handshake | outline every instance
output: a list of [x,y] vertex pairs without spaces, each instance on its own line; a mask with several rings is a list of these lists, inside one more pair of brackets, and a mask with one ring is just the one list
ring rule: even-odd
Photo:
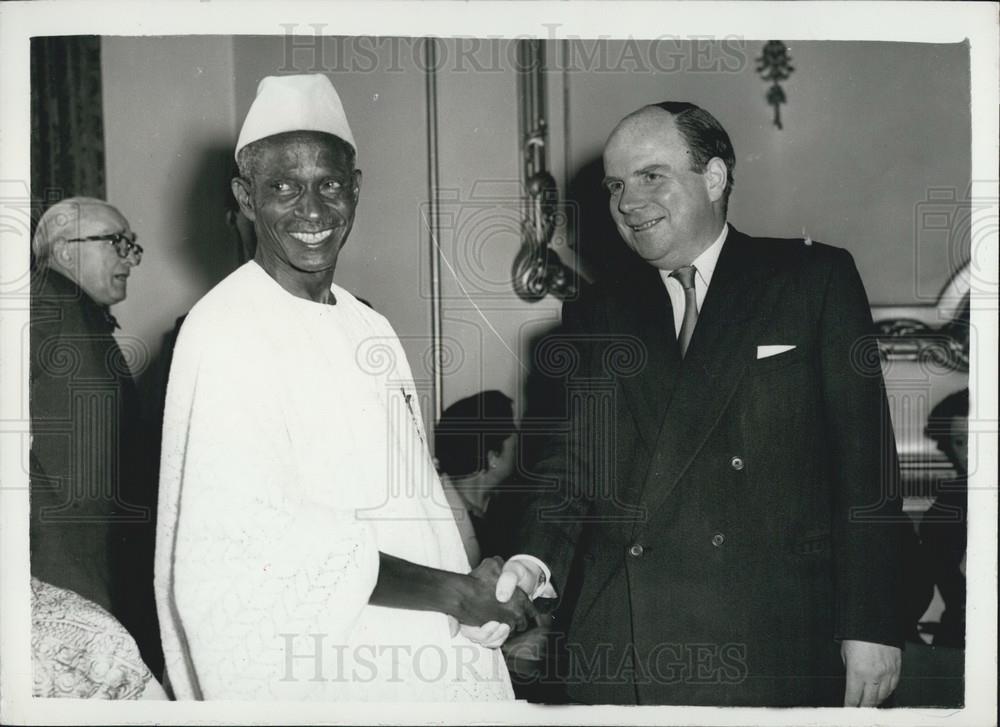
[[455,581],[456,599],[448,611],[452,624],[452,636],[460,632],[474,642],[489,648],[499,648],[512,632],[521,632],[535,625],[544,616],[530,599],[539,583],[541,572],[537,565],[520,559],[504,561],[498,557],[491,557],[484,560],[468,574]]

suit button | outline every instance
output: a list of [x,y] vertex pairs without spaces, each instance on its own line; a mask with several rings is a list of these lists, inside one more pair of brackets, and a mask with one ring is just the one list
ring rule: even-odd
[[629,549],[629,554],[634,557],[638,558],[642,556],[644,552],[643,546],[639,544],[633,544]]
[[720,533],[716,533],[711,540],[712,545],[716,547],[720,547],[724,544],[725,540],[724,534]]
[[735,456],[731,458],[730,465],[733,469],[738,471],[743,469],[745,465],[744,461],[740,456]]

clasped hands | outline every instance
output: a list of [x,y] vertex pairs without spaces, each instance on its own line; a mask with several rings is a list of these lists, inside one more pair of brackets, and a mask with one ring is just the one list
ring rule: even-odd
[[[502,646],[512,631],[522,631],[540,616],[530,597],[540,580],[540,570],[532,563],[520,560],[504,560],[494,557],[485,560],[467,575],[459,607],[452,615],[453,635],[460,631],[470,640],[490,648]],[[855,640],[843,640],[842,656],[846,670],[846,685],[844,706],[878,706],[897,688],[901,669],[901,650],[894,646]]]
[[457,603],[451,614],[452,634],[462,633],[465,637],[488,648],[499,648],[511,633],[526,630],[538,619],[539,614],[530,597],[540,576],[536,566],[519,561],[505,561],[497,556],[483,560],[462,582]]

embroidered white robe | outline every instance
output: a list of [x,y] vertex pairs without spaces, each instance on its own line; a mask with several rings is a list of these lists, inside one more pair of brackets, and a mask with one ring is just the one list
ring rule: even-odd
[[225,279],[194,307],[183,324],[173,358],[165,410],[161,462],[155,584],[169,684],[178,699],[271,699],[448,701],[514,698],[501,654],[451,634],[446,614],[382,608],[367,604],[378,576],[379,550],[426,566],[459,572],[470,570],[460,536],[426,446],[417,395],[403,349],[387,320],[334,284],[337,305],[318,304],[291,296],[252,261]]

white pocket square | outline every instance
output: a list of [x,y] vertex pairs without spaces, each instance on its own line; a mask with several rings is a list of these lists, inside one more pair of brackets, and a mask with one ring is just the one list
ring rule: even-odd
[[758,360],[781,354],[792,350],[797,347],[794,345],[761,345],[757,347],[757,353],[756,357]]

